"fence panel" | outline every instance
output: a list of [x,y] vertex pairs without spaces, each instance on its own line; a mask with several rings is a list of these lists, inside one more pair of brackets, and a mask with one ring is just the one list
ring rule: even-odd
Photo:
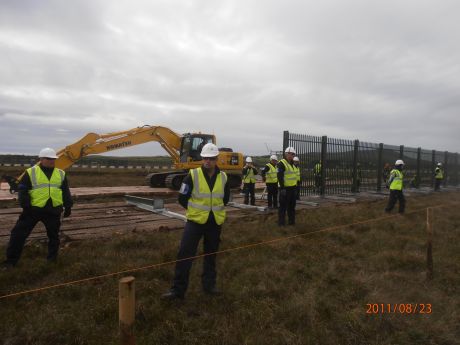
[[[434,187],[434,170],[438,162],[443,163],[445,176],[444,185],[458,185],[460,171],[458,153],[453,153],[409,147],[355,141],[342,139],[312,136],[303,134],[291,133],[286,130],[283,134],[283,150],[288,146],[294,147],[300,160],[301,174],[301,195],[323,194],[340,194],[364,191],[381,191],[389,177],[390,172],[393,168],[396,160],[401,159],[405,161],[404,184],[406,188]],[[321,163],[321,172],[320,176],[315,172],[317,163]]]

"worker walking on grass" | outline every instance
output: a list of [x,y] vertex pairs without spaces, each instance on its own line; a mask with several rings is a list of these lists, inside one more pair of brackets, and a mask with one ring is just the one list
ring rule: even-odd
[[299,165],[300,161],[298,157],[296,155],[293,159],[293,165],[294,165],[297,178],[296,193],[296,200],[300,200],[300,188],[301,180],[300,169]]
[[257,169],[253,166],[253,162],[251,157],[246,157],[246,164],[242,170],[243,182],[244,204],[249,204],[249,198],[251,205],[255,205],[255,185],[256,179],[255,177],[258,173]]
[[395,162],[395,166],[393,170],[391,170],[389,179],[387,185],[389,186],[390,192],[389,200],[387,206],[384,210],[388,213],[390,213],[394,207],[397,201],[399,200],[399,213],[403,215],[405,208],[405,199],[403,193],[403,173],[402,171],[404,167],[404,162],[399,159]]
[[285,149],[285,159],[282,159],[277,165],[277,174],[279,186],[279,200],[280,206],[278,212],[278,225],[282,226],[286,225],[285,218],[287,212],[288,217],[288,225],[295,225],[295,212],[297,188],[297,175],[293,160],[295,155],[295,150],[292,146]]
[[261,175],[263,180],[266,184],[267,195],[268,207],[270,209],[278,209],[278,187],[277,168],[276,166],[278,162],[278,158],[275,154],[270,157],[270,162],[265,165],[261,171]]
[[[184,180],[179,193],[179,202],[186,210],[186,216],[187,220],[178,252],[173,284],[169,292],[162,295],[162,299],[168,300],[183,299],[188,287],[189,275],[193,259],[185,259],[195,256],[200,239],[203,237],[204,254],[216,253],[219,248],[221,228],[226,218],[225,206],[228,202],[230,197],[230,188],[227,182],[227,175],[217,167],[217,157],[219,153],[217,146],[211,143],[207,143],[200,152],[204,163],[200,168],[192,169]],[[216,254],[203,257],[202,288],[207,295],[217,295],[221,293],[216,287]]]
[[442,163],[438,162],[440,163],[437,163],[437,166],[435,170],[435,186],[434,190],[436,191],[440,191],[440,187],[444,178],[444,172],[442,167]]
[[14,267],[19,260],[26,240],[37,223],[41,221],[45,226],[48,238],[48,253],[47,260],[54,263],[57,259],[60,241],[59,238],[59,233],[61,222],[60,216],[64,208],[64,217],[69,217],[71,214],[71,208],[73,204],[65,172],[61,169],[55,168],[55,161],[57,157],[55,150],[48,148],[43,148],[39,154],[39,164],[27,169],[19,182],[18,191],[18,195],[19,203],[23,210],[16,224],[12,230],[6,254],[6,260],[3,264],[5,268]]

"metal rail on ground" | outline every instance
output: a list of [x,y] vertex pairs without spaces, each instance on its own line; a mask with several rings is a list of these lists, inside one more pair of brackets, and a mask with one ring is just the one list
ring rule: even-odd
[[148,211],[171,218],[177,219],[181,220],[186,221],[185,215],[174,212],[167,210],[164,206],[164,199],[152,199],[140,197],[129,195],[125,195],[125,199],[127,203]]

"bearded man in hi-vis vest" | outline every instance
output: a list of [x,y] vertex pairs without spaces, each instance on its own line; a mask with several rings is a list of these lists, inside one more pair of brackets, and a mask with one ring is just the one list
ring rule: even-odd
[[[226,218],[225,206],[228,202],[230,197],[230,188],[227,182],[227,175],[217,167],[217,161],[219,153],[216,145],[209,143],[203,147],[201,154],[203,162],[201,168],[192,169],[183,181],[179,194],[178,202],[186,209],[186,216],[187,220],[180,245],[172,287],[168,292],[162,295],[162,299],[168,300],[183,299],[188,287],[189,275],[193,259],[183,260],[196,255],[199,242],[203,236],[204,254],[216,253],[219,249],[221,228]],[[218,295],[222,292],[216,288],[216,254],[203,256],[202,286],[204,293],[210,295]]]

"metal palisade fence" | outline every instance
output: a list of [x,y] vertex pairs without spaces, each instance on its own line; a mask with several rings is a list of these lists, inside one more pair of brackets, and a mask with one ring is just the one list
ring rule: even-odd
[[300,160],[301,178],[301,195],[324,194],[340,194],[353,192],[370,191],[380,192],[385,189],[387,180],[396,160],[401,159],[405,162],[404,177],[404,188],[434,187],[435,165],[442,162],[444,173],[443,185],[457,186],[459,182],[459,167],[458,153],[444,152],[419,148],[363,142],[356,140],[335,139],[324,136],[320,137],[283,131],[283,150],[289,146],[294,147]]

